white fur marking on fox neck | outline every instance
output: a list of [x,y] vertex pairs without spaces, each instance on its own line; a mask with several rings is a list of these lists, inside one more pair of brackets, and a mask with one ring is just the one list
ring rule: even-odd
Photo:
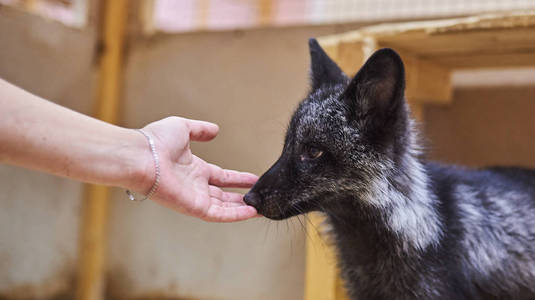
[[421,251],[431,244],[437,243],[441,234],[440,222],[438,214],[432,204],[432,195],[428,191],[426,175],[421,166],[418,162],[413,162],[409,169],[409,177],[411,181],[410,194],[408,197],[399,191],[386,180],[376,180],[372,186],[372,194],[369,201],[373,201],[371,205],[377,205],[390,210],[387,216],[387,226],[402,239],[404,250],[408,250],[409,245]]
[[372,205],[380,207],[384,210],[389,212],[386,217],[387,225],[391,230],[401,238],[403,245],[403,250],[408,250],[410,247],[421,250],[432,244],[437,244],[442,234],[441,223],[439,215],[434,206],[436,202],[434,194],[429,191],[428,177],[420,162],[417,159],[418,153],[413,131],[410,134],[411,144],[404,160],[406,173],[406,184],[409,191],[409,195],[404,194],[393,186],[390,181],[383,178],[374,180],[370,189],[367,201]]

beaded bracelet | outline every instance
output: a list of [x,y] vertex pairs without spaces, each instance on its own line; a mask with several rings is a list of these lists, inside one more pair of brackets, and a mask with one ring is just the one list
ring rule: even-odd
[[134,193],[129,190],[126,190],[126,193],[131,201],[143,201],[148,199],[151,198],[156,191],[159,185],[160,177],[160,170],[159,157],[156,151],[155,145],[153,139],[146,133],[143,130],[139,129],[136,131],[138,131],[145,136],[149,144],[155,165],[155,181],[152,187],[149,192],[144,198],[138,199],[135,198]]

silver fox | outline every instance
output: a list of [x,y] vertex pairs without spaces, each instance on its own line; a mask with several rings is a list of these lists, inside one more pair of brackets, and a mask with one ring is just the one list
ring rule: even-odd
[[397,53],[390,49],[381,49],[374,53],[352,79],[346,76],[321,48],[315,39],[310,39],[311,66],[311,91],[297,108],[289,124],[281,156],[245,196],[245,202],[255,207],[265,217],[278,220],[313,211],[324,212],[332,229],[332,239],[336,247],[340,267],[351,299],[535,299],[535,170],[497,167],[476,170],[437,164],[424,159],[419,147],[417,135],[404,97],[405,79],[403,62]]

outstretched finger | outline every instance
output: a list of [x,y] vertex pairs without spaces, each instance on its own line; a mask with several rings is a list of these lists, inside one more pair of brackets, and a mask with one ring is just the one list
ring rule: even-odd
[[218,125],[209,122],[197,120],[189,120],[188,118],[187,122],[190,133],[190,139],[193,141],[209,141],[216,137],[218,133],[219,129]]
[[256,182],[259,177],[251,173],[244,172],[240,172],[232,170],[223,169],[218,166],[209,163],[210,173],[209,183],[216,186],[223,187],[227,187],[248,188],[252,187]]
[[212,205],[208,210],[204,218],[206,221],[215,222],[234,222],[246,220],[257,216],[257,212],[255,208],[246,205],[240,206],[230,207],[226,206]]
[[219,200],[223,202],[231,202],[236,203],[245,204],[243,200],[243,195],[239,193],[230,192],[224,191],[218,187],[211,185],[209,187],[209,192],[211,197]]
[[238,202],[226,202],[222,201],[219,199],[215,198],[211,198],[211,201],[213,205],[216,205],[224,207],[237,207],[246,205],[246,204]]

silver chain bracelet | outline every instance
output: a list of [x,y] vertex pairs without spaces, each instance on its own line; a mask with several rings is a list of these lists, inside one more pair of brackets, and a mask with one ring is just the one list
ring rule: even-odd
[[158,153],[157,153],[153,139],[146,133],[142,130],[140,129],[136,129],[142,134],[143,134],[148,141],[153,158],[155,166],[155,181],[152,187],[149,192],[144,198],[138,199],[135,198],[134,193],[129,190],[126,190],[126,193],[131,201],[143,201],[151,198],[156,191],[159,185],[160,177],[160,166]]

